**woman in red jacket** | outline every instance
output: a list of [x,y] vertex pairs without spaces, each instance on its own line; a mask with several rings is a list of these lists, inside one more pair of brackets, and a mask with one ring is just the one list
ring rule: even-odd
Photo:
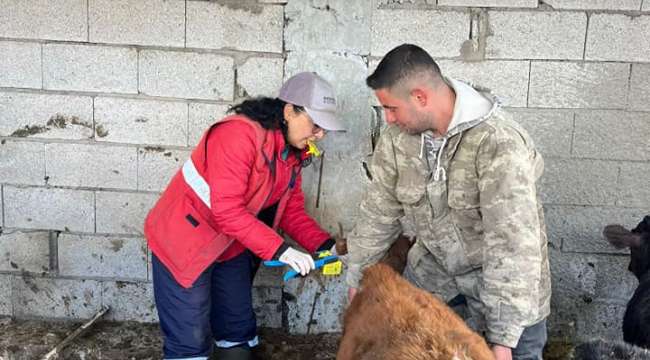
[[[305,212],[300,171],[307,157],[308,142],[320,140],[327,130],[344,130],[336,116],[336,102],[332,85],[314,73],[304,72],[291,77],[282,87],[277,98],[257,98],[245,101],[229,109],[233,114],[212,125],[205,133],[189,159],[173,178],[145,221],[145,235],[152,253],[154,294],[164,340],[164,355],[166,359],[207,359],[214,346],[219,359],[251,359],[250,348],[257,344],[256,323],[251,296],[252,281],[261,260],[278,259],[303,275],[314,269],[312,252],[333,248],[334,240]],[[277,229],[281,230],[299,243],[307,252],[296,250],[284,242]]]

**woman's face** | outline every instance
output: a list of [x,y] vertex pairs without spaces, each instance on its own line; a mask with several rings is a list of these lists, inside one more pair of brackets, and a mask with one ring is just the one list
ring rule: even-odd
[[284,117],[288,126],[287,136],[289,144],[299,149],[304,149],[307,145],[307,141],[317,141],[321,139],[325,136],[325,131],[314,123],[306,111],[296,111],[292,104],[286,104],[284,108]]

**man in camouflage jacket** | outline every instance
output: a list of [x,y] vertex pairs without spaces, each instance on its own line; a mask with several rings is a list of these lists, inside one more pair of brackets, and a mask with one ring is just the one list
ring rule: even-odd
[[447,301],[464,297],[466,304],[466,320],[486,337],[497,359],[540,359],[546,339],[546,319],[550,311],[550,277],[543,209],[536,190],[536,182],[543,172],[543,161],[529,136],[489,93],[483,93],[462,82],[443,77],[436,63],[424,50],[416,46],[406,44],[397,47],[387,54],[367,81],[382,105],[388,126],[382,133],[373,154],[370,170],[371,181],[364,197],[356,227],[348,237],[349,263],[347,278],[350,299],[354,296],[364,268],[378,261],[402,230],[401,222],[412,223],[418,239],[409,252],[404,276],[415,284]]

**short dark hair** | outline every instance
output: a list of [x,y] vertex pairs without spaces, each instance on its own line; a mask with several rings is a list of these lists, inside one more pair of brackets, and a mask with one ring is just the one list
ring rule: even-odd
[[402,44],[389,51],[382,59],[373,73],[367,77],[366,82],[367,86],[374,90],[381,89],[389,89],[393,87],[401,81],[410,77],[423,71],[429,71],[434,78],[440,78],[440,68],[430,55],[423,49],[418,46],[411,44]]

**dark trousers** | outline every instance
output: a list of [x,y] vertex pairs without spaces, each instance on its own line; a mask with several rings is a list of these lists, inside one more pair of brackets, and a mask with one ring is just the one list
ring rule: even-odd
[[543,350],[547,340],[547,334],[546,319],[531,326],[525,328],[520,338],[516,348],[512,350],[513,360],[543,360]]
[[165,359],[207,359],[215,343],[220,347],[229,347],[242,344],[257,345],[256,320],[252,304],[252,282],[260,262],[249,250],[230,260],[213,264],[205,270],[190,288],[184,288],[176,282],[171,274],[154,254],[152,261],[154,295],[164,341],[163,350]]
[[[543,320],[535,324],[525,328],[520,338],[516,347],[512,349],[512,356],[513,360],[543,360],[543,350],[547,340],[547,333],[546,320]],[[466,313],[464,308],[467,306],[466,299],[463,295],[459,295],[448,302],[449,306],[462,317],[465,318]]]

